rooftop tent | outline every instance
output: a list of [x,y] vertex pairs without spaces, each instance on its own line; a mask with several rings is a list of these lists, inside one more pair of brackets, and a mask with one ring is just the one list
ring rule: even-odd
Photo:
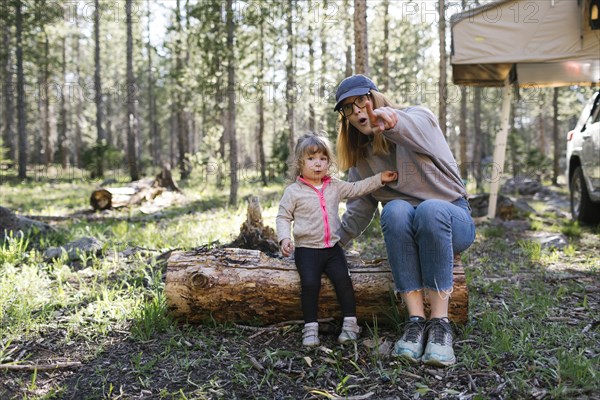
[[592,29],[592,7],[600,7],[600,1],[586,0],[500,0],[453,16],[451,20],[452,38],[452,57],[453,80],[456,84],[480,86],[504,86],[507,79],[522,86],[536,85],[555,86],[600,84],[600,30]]
[[[502,109],[502,130],[497,134],[494,155],[494,165],[500,177],[503,170],[511,97],[511,86],[530,87],[580,85],[600,85],[600,20],[599,16],[600,0],[499,0],[492,3],[467,10],[451,17],[452,46],[451,59],[454,84],[478,86],[500,86],[505,88]],[[488,217],[495,216],[499,179],[492,179]]]

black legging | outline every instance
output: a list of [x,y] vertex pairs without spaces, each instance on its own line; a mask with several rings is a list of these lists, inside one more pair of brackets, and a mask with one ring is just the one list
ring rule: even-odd
[[295,261],[300,277],[302,290],[301,295],[302,307],[305,323],[316,322],[317,318],[318,303],[321,284],[321,276],[324,272],[332,283],[344,317],[351,317],[356,315],[356,308],[354,292],[349,273],[347,262],[342,248],[337,244],[330,248],[317,249],[301,247],[295,249]]

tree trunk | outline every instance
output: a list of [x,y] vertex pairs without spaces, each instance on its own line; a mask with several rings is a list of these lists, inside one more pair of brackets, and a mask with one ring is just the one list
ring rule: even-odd
[[[344,18],[344,42],[346,47],[345,58],[345,73],[344,77],[352,76],[353,72],[352,47],[354,43],[351,38],[353,38],[352,23],[353,21],[350,20],[350,18]],[[344,0],[343,5],[343,10],[350,10],[350,4],[349,0]]]
[[[328,28],[330,24],[322,23],[320,32],[321,52],[320,58],[321,60],[321,68],[319,88],[319,100],[325,100],[326,92],[327,77],[329,72],[331,56],[328,53],[328,42],[329,32]],[[326,118],[323,118],[319,126],[319,130],[327,130],[327,125]],[[323,0],[323,9],[327,10],[329,6],[328,0]],[[324,111],[325,115],[330,114],[329,108]]]
[[121,141],[121,136],[118,131],[114,135],[113,126],[113,108],[114,96],[107,96],[106,101],[103,101],[104,108],[103,113],[105,121],[105,138],[104,142],[107,147],[121,148],[125,147],[119,144]]
[[[45,160],[41,157],[45,157],[44,144],[44,127],[46,119],[44,117],[44,100],[45,96],[41,94],[42,92],[41,84],[39,94],[37,101],[37,115],[34,115],[33,120],[37,121],[36,126],[38,130],[37,134],[32,135],[33,137],[33,150],[29,160],[31,163],[40,165],[45,164]],[[38,82],[44,82],[44,77],[43,68],[40,67],[38,73]]]
[[[310,17],[307,22],[308,26],[307,39],[308,51],[309,55],[308,59],[309,67],[309,74],[308,78],[309,82],[309,87],[313,88],[312,87],[312,82],[314,81],[315,71],[315,55],[313,43],[314,43],[313,32],[313,25]],[[308,101],[308,129],[311,133],[316,131],[316,117],[315,112],[316,112],[313,101]],[[312,10],[312,1],[308,0],[308,5],[307,3],[308,10]]]
[[537,119],[538,125],[538,134],[537,141],[538,149],[541,155],[546,156],[546,140],[544,111],[546,102],[544,98],[543,105],[540,106],[538,117]]
[[[300,279],[292,259],[271,258],[259,251],[234,248],[222,248],[210,250],[200,249],[186,252],[178,251],[171,254],[167,263],[165,291],[169,308],[173,316],[193,323],[212,320],[269,324],[302,318],[300,299]],[[378,323],[393,323],[394,307],[402,307],[399,298],[394,297],[391,271],[388,265],[381,262],[366,264],[349,259],[351,274],[357,301],[357,317],[362,321],[372,323],[375,317]],[[456,323],[464,324],[468,317],[468,292],[462,266],[456,266],[454,270],[454,290],[450,301],[449,318]],[[319,304],[319,318],[342,317],[333,288],[329,280],[323,276]]]
[[82,155],[83,140],[81,126],[81,120],[83,111],[82,102],[83,101],[81,79],[80,60],[81,62],[80,43],[79,22],[79,18],[75,18],[76,26],[76,34],[74,35],[75,43],[76,72],[78,85],[75,90],[76,96],[76,112],[74,118],[74,128],[75,132],[74,143],[74,163],[79,168],[83,168]]
[[380,86],[380,90],[384,93],[389,91],[389,40],[388,42],[389,34],[389,20],[390,22],[389,10],[390,0],[384,0],[383,3],[384,12],[383,13],[383,25],[382,58],[383,65],[382,72],[381,76],[379,78]]
[[238,178],[237,164],[238,160],[236,129],[236,115],[235,92],[235,50],[234,37],[235,33],[234,10],[233,0],[227,0],[227,13],[226,17],[227,41],[227,55],[228,95],[227,122],[226,120],[229,142],[230,189],[229,204],[233,206],[237,204]]
[[150,148],[150,152],[153,165],[157,166],[162,164],[160,147],[161,148],[160,138],[158,132],[158,128],[156,120],[157,114],[156,100],[154,94],[154,83],[153,74],[152,53],[153,50],[150,39],[150,31],[151,11],[150,0],[147,0],[147,24],[148,42],[147,46],[148,60],[148,116],[149,126]]
[[22,27],[23,23],[22,8],[22,0],[16,0],[16,47],[17,69],[17,107],[18,129],[18,177],[22,180],[27,178],[27,143],[26,120],[25,93],[24,90],[23,52],[22,37]]
[[447,132],[447,121],[446,117],[447,111],[447,96],[446,92],[447,88],[447,67],[446,44],[446,38],[445,7],[445,0],[439,0],[438,4],[439,10],[439,51],[440,55],[439,66],[439,71],[440,75],[439,80],[439,125],[445,136]]
[[184,180],[188,178],[190,174],[190,170],[187,160],[187,154],[189,150],[189,139],[186,127],[187,126],[184,107],[185,108],[182,90],[183,90],[183,77],[182,42],[182,35],[183,37],[180,4],[180,0],[176,1],[176,42],[175,46],[176,70],[176,78],[178,85],[175,96],[176,100],[177,131],[179,167],[181,179]]
[[474,164],[474,170],[476,182],[477,191],[483,191],[483,169],[482,160],[485,155],[484,152],[484,146],[485,138],[481,126],[481,88],[476,87],[472,89],[474,90],[473,110],[473,119],[474,141],[474,152],[473,156]]
[[[175,166],[177,163],[176,149],[177,139],[177,133],[178,129],[177,125],[177,120],[176,103],[172,102],[170,109],[170,121],[169,144],[169,155],[170,165]],[[172,84],[174,85],[177,83],[173,80]]]
[[96,154],[95,160],[96,168],[95,175],[101,178],[104,174],[104,170],[103,159],[104,153],[103,149],[106,144],[106,136],[103,127],[103,99],[101,79],[100,48],[100,13],[101,15],[99,0],[94,0],[95,9],[94,16],[94,40],[95,44],[94,55],[94,61],[95,65],[94,74],[95,101],[96,105],[96,129],[97,133],[96,142]]
[[[257,141],[261,179],[263,186],[267,186],[266,163],[266,159],[264,145],[265,121],[264,92],[259,95],[257,106],[258,118],[257,137]],[[260,23],[259,50],[258,59],[259,57],[259,78],[258,76],[259,87],[262,91],[262,84],[264,80],[264,52],[265,54],[264,43],[265,39],[264,34],[264,28],[265,20],[261,16]]]
[[44,31],[44,58],[42,66],[43,70],[43,84],[44,88],[40,90],[43,104],[43,128],[45,164],[48,165],[53,162],[54,154],[54,150],[51,141],[50,134],[51,136],[50,125],[50,110],[49,81],[50,77],[49,68],[49,42],[47,33],[43,27]]
[[15,138],[14,125],[14,116],[13,75],[12,54],[11,31],[11,26],[7,17],[3,25],[3,43],[6,54],[5,55],[3,69],[4,67],[4,80],[5,84],[4,101],[3,130],[3,141],[4,145],[8,150],[8,159],[15,161],[16,159],[16,148],[14,138]]
[[[196,154],[196,125],[195,121],[196,117],[194,107],[188,107],[190,100],[190,94],[187,90],[184,94],[185,105],[186,105],[185,117],[187,140],[187,152],[190,154]],[[186,38],[185,57],[184,65],[188,66],[190,63],[191,51],[196,39],[194,35],[190,34],[191,30],[190,14],[191,10],[190,4],[190,0],[186,0],[184,7],[185,11],[185,30],[184,34]],[[188,163],[189,174],[190,172],[191,174],[192,164]]]
[[559,111],[558,101],[560,89],[557,87],[553,89],[553,149],[554,147],[553,156],[553,173],[552,182],[555,186],[558,181],[558,176],[560,175],[559,164],[560,157],[562,146],[559,140],[560,136],[559,135],[558,117]]
[[296,95],[292,91],[296,89],[295,84],[295,71],[294,64],[295,58],[293,23],[293,18],[292,18],[295,0],[288,0],[288,7],[289,17],[287,20],[287,49],[286,72],[286,94],[285,98],[286,104],[286,118],[288,125],[288,151],[289,149],[288,165],[292,165],[294,155],[295,139],[295,104],[294,99]]
[[128,160],[131,181],[135,181],[139,179],[138,162],[137,151],[139,134],[138,129],[137,102],[137,86],[133,68],[133,44],[132,21],[132,0],[126,0],[126,16],[127,36],[126,53],[127,65],[127,138]]
[[467,148],[467,93],[467,89],[464,85],[460,89],[461,96],[460,103],[460,167],[461,175],[463,179],[467,179],[468,175]]
[[[67,132],[67,119],[66,96],[65,90],[64,88],[60,100],[60,109],[58,129],[58,145],[60,156],[61,165],[64,170],[66,170],[68,165],[69,151]],[[62,75],[65,82],[67,81],[66,70],[66,35],[62,40]]]
[[367,23],[367,5],[366,0],[354,0],[354,26],[355,48],[355,70],[357,74],[370,75],[368,56],[368,46]]

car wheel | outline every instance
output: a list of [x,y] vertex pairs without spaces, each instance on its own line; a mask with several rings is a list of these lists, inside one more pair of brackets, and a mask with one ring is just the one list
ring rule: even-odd
[[573,219],[586,224],[595,224],[600,222],[600,204],[595,203],[590,199],[581,167],[577,167],[574,172],[570,184],[570,195],[571,211]]

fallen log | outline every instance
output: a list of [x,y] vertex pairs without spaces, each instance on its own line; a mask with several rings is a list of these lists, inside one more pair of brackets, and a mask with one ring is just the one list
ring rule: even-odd
[[118,209],[122,207],[138,205],[144,202],[150,201],[161,195],[164,191],[176,192],[180,193],[181,191],[175,182],[169,169],[166,165],[159,174],[154,178],[148,178],[133,182],[124,187],[104,188],[100,188],[93,191],[90,197],[90,204],[94,210]]
[[54,231],[54,228],[48,224],[38,221],[16,214],[10,209],[0,206],[0,240],[4,239],[4,238],[13,234],[18,235],[23,235],[29,232],[44,234]]
[[[300,299],[300,281],[293,260],[270,257],[260,251],[235,248],[220,248],[172,252],[167,261],[165,290],[168,307],[172,316],[193,323],[212,320],[263,325],[302,318]],[[357,315],[360,321],[372,323],[375,317],[379,324],[388,324],[394,322],[394,307],[401,307],[401,303],[393,294],[392,276],[388,264],[381,260],[374,263],[354,262],[349,259],[350,269],[356,295]],[[454,290],[450,301],[449,318],[455,323],[464,324],[468,317],[468,296],[463,267],[457,265],[454,269]],[[328,279],[323,277],[319,305],[319,318],[335,317],[342,318],[333,288]]]

